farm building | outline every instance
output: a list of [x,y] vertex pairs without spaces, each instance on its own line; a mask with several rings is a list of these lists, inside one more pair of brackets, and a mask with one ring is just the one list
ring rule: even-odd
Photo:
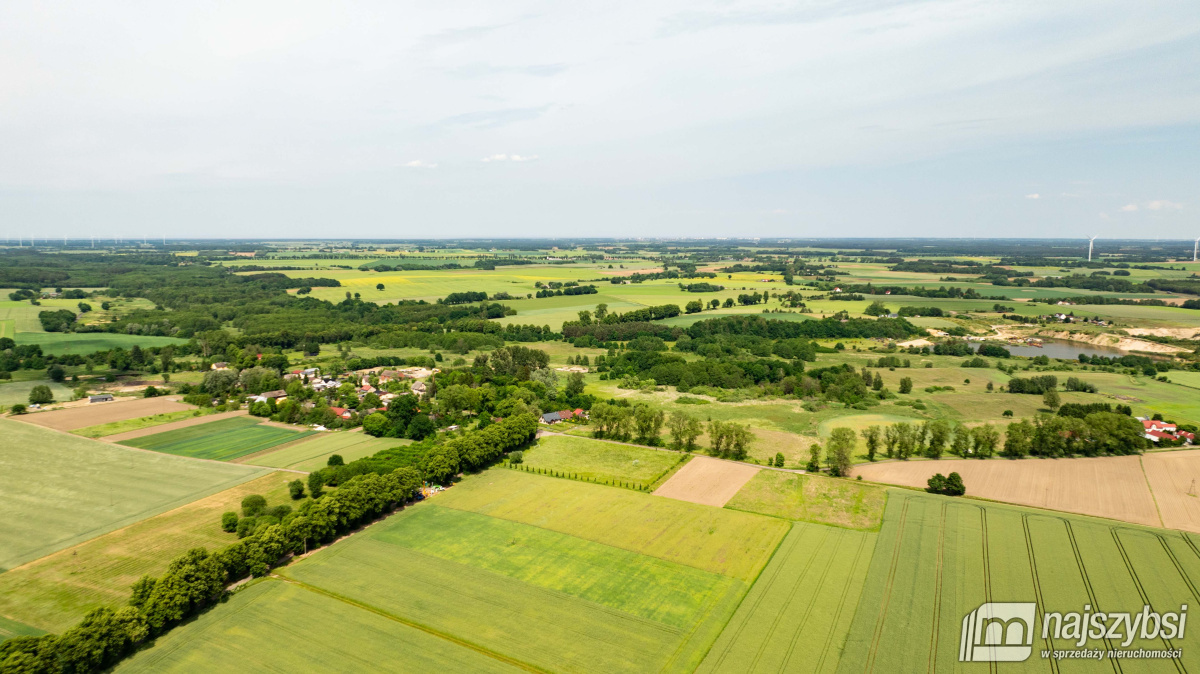
[[89,396],[89,403],[110,402],[114,400],[114,396],[112,394],[104,393],[105,394],[100,394]]
[[213,370],[225,370],[229,368],[229,364],[226,362],[216,362],[211,364],[210,368]]

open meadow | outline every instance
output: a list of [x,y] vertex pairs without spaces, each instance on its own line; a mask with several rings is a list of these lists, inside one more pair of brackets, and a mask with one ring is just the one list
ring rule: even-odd
[[523,452],[525,467],[536,470],[567,473],[580,479],[602,482],[617,481],[649,486],[658,482],[686,459],[686,455],[647,448],[566,435],[547,434],[539,438],[534,446]]
[[[1036,602],[1038,614],[1095,611],[1138,613],[1147,603],[1159,611],[1178,611],[1194,597],[1193,580],[1200,572],[1200,553],[1191,534],[1139,527],[1083,517],[894,490],[890,498],[862,594],[837,671],[844,674],[903,671],[981,672],[985,664],[958,662],[964,617],[985,602]],[[1032,657],[1023,662],[1005,663],[1005,671],[1055,671],[1050,663],[1038,656],[1041,649],[1120,648],[1120,641],[1095,639],[1084,642],[1046,638],[1039,631],[1033,635]],[[1188,671],[1200,665],[1197,633],[1188,630],[1185,639],[1134,639],[1129,648],[1161,649],[1182,648],[1182,664]],[[1165,671],[1162,661],[1122,660],[1120,672]],[[1063,661],[1061,671],[1091,671],[1080,661]]]
[[811,522],[855,529],[878,530],[886,501],[886,489],[879,486],[821,476],[768,470],[761,470],[723,505],[727,508],[758,513],[791,520]]
[[0,504],[0,519],[7,523],[0,531],[0,567],[1,571],[231,487],[261,473],[258,469],[210,462],[201,462],[117,446],[0,418],[0,473],[8,477]]
[[288,473],[269,473],[66,548],[0,573],[0,614],[48,631],[62,632],[98,606],[121,606],[127,601],[132,584],[145,574],[160,575],[171,560],[190,549],[198,547],[216,550],[237,540],[235,534],[224,532],[219,525],[222,512],[238,511],[243,498],[252,494],[264,495],[270,505],[299,505],[288,496],[287,483],[298,476]]
[[307,438],[300,442],[290,443],[280,449],[269,449],[259,453],[240,457],[237,461],[256,465],[307,471],[317,470],[327,465],[328,459],[331,455],[338,454],[347,463],[389,448],[411,444],[412,440],[389,438],[375,438],[360,432],[346,432],[342,433],[318,433]]
[[228,461],[301,439],[313,433],[309,431],[294,430],[263,424],[258,417],[238,416],[122,441],[124,445],[170,454],[195,458]]

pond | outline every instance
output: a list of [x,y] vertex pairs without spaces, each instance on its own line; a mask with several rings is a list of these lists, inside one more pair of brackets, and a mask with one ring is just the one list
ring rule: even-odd
[[[1063,340],[1045,339],[1042,347],[1028,346],[1029,345],[1015,346],[1006,343],[1002,345],[1014,355],[1029,357],[1046,356],[1053,359],[1077,360],[1080,354],[1085,354],[1089,356],[1100,356],[1110,358],[1129,355],[1129,352],[1119,349]],[[972,347],[977,351],[980,343],[972,342]],[[1000,342],[989,342],[996,344]]]

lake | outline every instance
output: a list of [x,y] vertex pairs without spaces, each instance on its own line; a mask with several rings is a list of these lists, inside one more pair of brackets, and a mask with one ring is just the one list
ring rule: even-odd
[[[1060,359],[1077,360],[1080,354],[1085,354],[1089,356],[1100,356],[1109,358],[1129,355],[1129,352],[1119,349],[1063,340],[1044,339],[1042,347],[1026,346],[1014,346],[1006,343],[1002,345],[1014,355],[1027,357],[1046,356],[1053,359]],[[971,342],[974,349],[978,350],[980,342]]]

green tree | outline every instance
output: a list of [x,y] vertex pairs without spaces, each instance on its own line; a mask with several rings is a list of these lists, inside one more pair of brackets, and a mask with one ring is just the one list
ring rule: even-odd
[[288,486],[290,497],[294,500],[298,500],[304,497],[305,493],[305,488],[304,484],[301,480],[297,479],[289,482]]
[[1010,423],[1006,430],[1003,452],[1003,455],[1009,458],[1021,458],[1027,456],[1030,452],[1034,434],[1034,426],[1025,420]]
[[992,456],[995,452],[1000,440],[999,431],[992,425],[988,424],[972,428],[970,432],[972,437],[974,455],[980,458],[987,458]]
[[828,443],[826,462],[831,475],[838,477],[849,477],[853,450],[856,444],[856,435],[852,429],[839,427],[832,430]]
[[37,404],[39,405],[51,403],[55,400],[50,387],[45,384],[33,386],[28,395],[28,400],[30,404]]
[[664,411],[654,409],[645,403],[634,406],[634,427],[639,442],[653,445],[658,443],[665,418]]
[[686,303],[685,308],[685,313],[690,314],[698,313],[702,311],[704,307],[703,303],[699,300],[694,300]]
[[341,466],[345,464],[344,459],[340,454],[331,454],[327,460],[327,466]]
[[926,423],[924,426],[924,434],[927,438],[925,453],[928,458],[939,459],[944,451],[950,435],[950,426],[945,420],[937,419]]
[[1048,408],[1052,410],[1056,410],[1060,407],[1061,401],[1059,394],[1056,390],[1052,389],[1044,391],[1043,398],[1043,404]]
[[886,315],[890,313],[882,301],[876,300],[869,305],[864,311],[864,315],[873,316],[877,316],[875,317]]
[[913,380],[909,377],[904,377],[900,379],[899,388],[899,393],[903,394],[907,394],[911,393],[913,386]]
[[583,394],[585,387],[585,379],[583,374],[578,372],[572,372],[567,377],[567,381],[564,390],[569,399],[573,399]]
[[894,456],[899,440],[899,436],[894,426],[890,425],[884,428],[883,435],[884,444],[886,448],[886,453],[888,458],[892,458]]
[[377,290],[382,291],[386,288],[385,287],[383,283],[377,283],[376,288]]
[[47,374],[50,379],[55,382],[62,382],[65,378],[65,370],[61,365],[53,364],[47,370]]
[[820,470],[822,451],[821,445],[818,443],[813,443],[809,448],[809,460],[806,466],[806,471],[809,473],[819,474]]
[[781,452],[777,452],[774,458],[774,466],[781,468],[784,466],[785,460],[784,456]]
[[266,507],[267,503],[265,497],[255,494],[244,497],[241,503],[242,514],[246,517],[254,517],[261,513]]
[[876,373],[872,381],[872,389],[876,391],[882,391],[884,384],[882,378],[879,373]]
[[222,514],[222,527],[223,531],[231,533],[236,531],[239,519],[237,512],[229,511]]
[[310,472],[307,479],[309,493],[313,499],[317,498],[321,496],[324,483],[324,479],[320,472]]
[[875,461],[881,438],[881,427],[874,425],[861,430],[861,434],[866,444],[869,461]]
[[386,436],[391,427],[391,422],[385,414],[377,412],[369,415],[363,420],[363,432],[374,437],[381,437]]

